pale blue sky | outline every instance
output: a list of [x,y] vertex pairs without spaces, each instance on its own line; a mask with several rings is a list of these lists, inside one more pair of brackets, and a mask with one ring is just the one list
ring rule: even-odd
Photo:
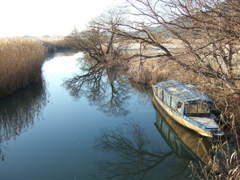
[[21,36],[28,35],[32,36],[53,35],[66,35],[70,33],[74,27],[81,29],[83,29],[90,20],[116,5],[119,0],[2,0],[0,3],[0,22],[1,26],[0,31],[0,37],[11,36]]

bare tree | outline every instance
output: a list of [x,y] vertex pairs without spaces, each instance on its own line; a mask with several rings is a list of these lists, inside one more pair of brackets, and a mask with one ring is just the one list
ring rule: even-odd
[[[157,48],[159,50],[157,54],[145,54],[141,52],[134,55],[146,59],[156,57],[163,60],[168,59],[178,64],[185,69],[194,73],[202,75],[208,78],[212,78],[220,81],[233,92],[240,92],[236,85],[238,80],[240,80],[240,74],[238,69],[239,57],[239,44],[240,16],[240,2],[236,0],[228,0],[224,1],[220,0],[127,0],[127,2],[133,10],[129,13],[133,18],[127,23],[119,24],[116,35],[129,38],[141,44]],[[173,39],[172,44],[175,40],[179,40],[181,44],[177,50],[170,47],[166,43],[166,39]]]
[[97,18],[89,23],[87,31],[83,31],[79,33],[75,30],[70,36],[66,37],[66,40],[70,42],[73,46],[81,51],[82,51],[98,62],[104,63],[109,62],[109,60],[113,61],[120,57],[121,53],[124,48],[122,43],[119,42],[123,41],[118,37],[116,37],[116,33],[115,32],[117,28],[122,21],[122,19],[119,12],[115,10],[107,12],[98,18]]

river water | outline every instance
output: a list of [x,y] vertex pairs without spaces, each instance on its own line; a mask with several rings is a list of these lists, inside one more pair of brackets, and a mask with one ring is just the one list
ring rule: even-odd
[[155,109],[151,99],[151,95],[140,86],[129,82],[124,73],[118,73],[116,69],[99,69],[93,74],[80,79],[80,75],[89,73],[85,70],[87,66],[81,53],[77,53],[69,56],[57,55],[44,63],[43,70],[43,81],[39,83],[20,90],[12,96],[1,100],[0,105],[0,179],[5,180],[55,180],[128,179],[191,179],[188,164],[189,160],[194,159],[191,151],[181,138],[186,130],[181,130],[180,134],[174,131],[178,125],[169,126],[159,111]]

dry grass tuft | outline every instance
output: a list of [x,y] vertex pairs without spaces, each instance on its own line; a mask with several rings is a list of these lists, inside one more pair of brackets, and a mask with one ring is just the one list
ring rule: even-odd
[[45,49],[41,42],[39,41],[27,38],[4,38],[0,40],[0,97],[6,96],[11,93],[17,89],[25,86],[30,83],[39,81],[41,74],[41,67],[44,61],[45,57]]

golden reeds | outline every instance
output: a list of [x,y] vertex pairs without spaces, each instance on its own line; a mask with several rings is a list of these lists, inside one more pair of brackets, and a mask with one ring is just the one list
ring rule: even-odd
[[27,38],[2,38],[0,41],[0,98],[11,93],[17,89],[23,87],[32,82],[35,82],[39,80],[41,76],[41,67],[44,61],[45,55],[45,49],[41,42],[39,41]]

